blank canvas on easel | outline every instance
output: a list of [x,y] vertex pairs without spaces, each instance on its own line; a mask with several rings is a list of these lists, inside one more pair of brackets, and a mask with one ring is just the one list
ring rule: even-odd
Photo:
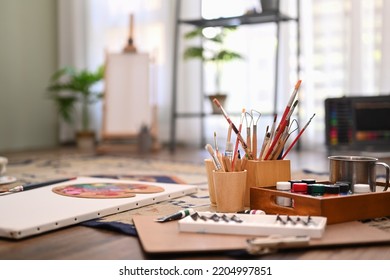
[[105,86],[106,88],[104,102],[103,128],[102,135],[103,138],[110,138],[132,136],[137,135],[144,124],[150,128],[152,117],[149,88],[149,58],[148,54],[136,53],[119,53],[117,54],[108,54],[106,63]]

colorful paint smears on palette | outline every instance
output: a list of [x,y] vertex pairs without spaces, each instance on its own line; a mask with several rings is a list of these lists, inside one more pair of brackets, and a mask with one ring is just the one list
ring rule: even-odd
[[141,181],[146,182],[165,183],[186,184],[186,182],[175,176],[157,175],[131,175],[128,174],[124,175],[93,175],[90,177],[105,178],[122,180],[126,180]]
[[53,188],[53,192],[61,195],[74,197],[87,198],[123,198],[134,197],[137,193],[140,194],[154,193],[163,192],[164,188],[157,186],[139,183],[84,183],[82,184],[74,184],[63,186]]

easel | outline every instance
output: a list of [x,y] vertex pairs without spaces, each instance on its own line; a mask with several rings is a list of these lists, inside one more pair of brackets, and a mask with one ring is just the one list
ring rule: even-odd
[[153,103],[150,102],[150,67],[152,62],[148,54],[144,53],[138,53],[133,43],[133,14],[130,17],[130,32],[128,41],[128,45],[124,47],[123,53],[110,54],[106,53],[105,86],[105,90],[103,114],[103,123],[101,141],[97,148],[97,153],[105,153],[152,152],[157,151],[161,148],[157,140],[158,132],[156,98],[153,98]]
[[133,53],[137,51],[136,47],[135,47],[133,39],[134,37],[134,15],[132,14],[130,14],[129,27],[129,33],[128,44],[124,47],[123,52],[128,53],[128,52]]

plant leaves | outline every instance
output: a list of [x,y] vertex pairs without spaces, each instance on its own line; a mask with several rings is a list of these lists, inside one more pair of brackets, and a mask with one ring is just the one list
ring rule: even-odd
[[235,52],[226,50],[222,50],[216,55],[215,59],[218,60],[225,62],[235,60],[242,59],[243,57],[239,54]]
[[198,37],[204,37],[202,32],[203,30],[203,28],[197,28],[195,29],[190,31],[184,34],[184,38],[187,39],[192,39]]
[[188,47],[185,51],[183,55],[184,59],[188,59],[197,58],[203,60],[205,59],[203,53],[205,49],[202,47],[197,47],[191,46],[193,47]]
[[[103,94],[100,92],[96,92],[92,91],[92,86],[101,81],[104,77],[104,64],[93,71],[85,69],[78,71],[73,67],[67,66],[60,69],[51,76],[49,86],[47,87],[49,98],[53,99],[58,109],[59,114],[65,121],[70,123],[73,122],[72,116],[74,108],[76,102],[82,102],[83,111],[87,109],[87,105],[95,102],[102,98]],[[88,115],[85,111],[83,114],[83,124],[89,124]]]
[[77,100],[77,98],[73,97],[65,97],[57,96],[59,97],[55,98],[55,102],[57,106],[60,116],[68,123],[73,123],[74,119],[72,117],[75,106],[75,104]]

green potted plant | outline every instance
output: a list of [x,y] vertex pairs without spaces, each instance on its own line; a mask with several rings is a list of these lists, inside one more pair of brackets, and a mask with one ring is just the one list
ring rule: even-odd
[[[214,27],[214,34],[211,36],[205,36],[204,28],[198,27],[184,34],[184,38],[188,40],[196,38],[201,38],[203,44],[195,46],[193,45],[187,47],[184,52],[183,56],[185,60],[192,59],[198,59],[203,62],[215,64],[215,87],[216,91],[215,94],[208,96],[211,101],[216,98],[223,104],[227,96],[227,95],[221,92],[221,85],[223,65],[228,62],[235,60],[243,59],[242,55],[234,51],[225,48],[225,41],[228,34],[236,30],[238,27]],[[212,103],[214,113],[220,113],[219,109]]]
[[104,67],[102,66],[98,67],[95,71],[83,70],[78,70],[73,67],[67,66],[55,72],[52,76],[48,87],[49,97],[54,100],[59,112],[61,118],[67,123],[74,124],[75,120],[74,116],[76,103],[81,103],[81,130],[76,130],[76,140],[79,148],[85,149],[94,147],[96,138],[95,133],[90,127],[90,118],[89,109],[90,105],[100,100],[103,96],[103,92],[93,90],[93,86],[102,80],[104,76]]

